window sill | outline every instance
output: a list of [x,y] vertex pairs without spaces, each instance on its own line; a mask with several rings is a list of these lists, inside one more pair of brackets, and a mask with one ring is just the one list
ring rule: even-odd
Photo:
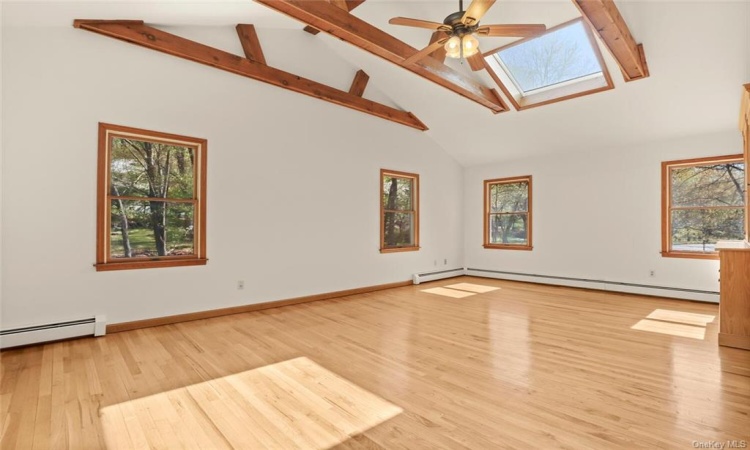
[[382,248],[380,249],[380,253],[390,253],[405,252],[416,251],[420,250],[421,247],[417,246],[414,246],[410,247],[404,247],[386,248]]
[[677,252],[661,252],[662,257],[675,258],[692,259],[715,260],[719,260],[719,253],[699,253]]
[[482,246],[486,249],[514,250],[529,251],[533,251],[533,246],[523,245],[514,245],[492,244],[485,244]]
[[140,261],[131,260],[119,262],[99,263],[94,265],[97,271],[106,271],[123,270],[140,269],[153,268],[174,267],[191,266],[206,265],[208,259],[204,258],[192,258],[190,259],[160,259]]

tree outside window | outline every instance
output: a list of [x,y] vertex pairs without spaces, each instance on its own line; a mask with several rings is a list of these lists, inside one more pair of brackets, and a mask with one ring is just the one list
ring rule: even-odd
[[484,248],[490,248],[524,250],[532,250],[532,213],[531,207],[532,199],[531,188],[532,180],[530,176],[507,178],[484,181],[484,193],[485,197],[484,220],[485,225]]
[[688,160],[662,162],[663,182],[663,232],[662,255],[670,257],[706,258],[714,259],[718,258],[715,246],[719,240],[744,240],[745,232],[746,171],[742,155],[736,155]]
[[206,140],[100,123],[99,176],[99,201],[97,270],[106,270],[205,264],[205,178]]
[[418,191],[419,175],[409,173],[386,170],[382,169],[381,177],[381,252],[408,251],[414,251],[419,249],[419,226]]

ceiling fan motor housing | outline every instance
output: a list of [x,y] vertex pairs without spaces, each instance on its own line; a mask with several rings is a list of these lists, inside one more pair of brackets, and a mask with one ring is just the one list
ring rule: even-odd
[[478,27],[478,23],[472,26],[469,26],[463,23],[462,20],[465,13],[464,11],[458,11],[449,15],[445,18],[443,23],[451,27],[452,29],[452,35],[461,37],[475,32]]

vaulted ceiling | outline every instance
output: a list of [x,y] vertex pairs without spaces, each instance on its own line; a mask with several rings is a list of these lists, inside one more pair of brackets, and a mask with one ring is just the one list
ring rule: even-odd
[[[430,128],[425,133],[463,165],[472,165],[554,153],[586,150],[613,151],[641,143],[735,129],[741,85],[750,81],[750,1],[615,1],[637,42],[645,44],[651,77],[626,84],[617,65],[604,47],[600,45],[615,84],[614,90],[522,111],[511,111],[495,115],[488,110],[406,70],[323,33],[311,38],[317,39],[333,53],[370,75],[370,85],[396,106],[414,113]],[[252,23],[260,30],[279,29],[302,32],[300,23],[249,0],[214,0],[197,3],[164,2],[112,3],[103,1],[90,3],[68,3],[64,6],[31,9],[25,14],[22,8],[13,15],[15,24],[59,26],[61,16],[95,18],[142,19],[153,25],[233,26],[239,23]],[[430,31],[389,25],[387,20],[395,15],[439,21],[457,9],[457,1],[398,1],[368,0],[352,13],[417,48],[425,47],[430,37]],[[550,27],[581,15],[571,1],[499,0],[483,19],[483,23],[543,23]],[[465,65],[449,59],[448,64],[491,87],[496,86],[484,72],[474,73]],[[481,38],[485,48],[492,48],[510,41],[502,38]]]

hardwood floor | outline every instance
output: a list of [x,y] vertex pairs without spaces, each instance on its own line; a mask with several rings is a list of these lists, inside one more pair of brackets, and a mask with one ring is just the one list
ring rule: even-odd
[[281,448],[593,448],[695,448],[693,442],[750,440],[750,352],[717,346],[717,305],[465,277],[324,301],[2,352],[0,392],[1,448]]

